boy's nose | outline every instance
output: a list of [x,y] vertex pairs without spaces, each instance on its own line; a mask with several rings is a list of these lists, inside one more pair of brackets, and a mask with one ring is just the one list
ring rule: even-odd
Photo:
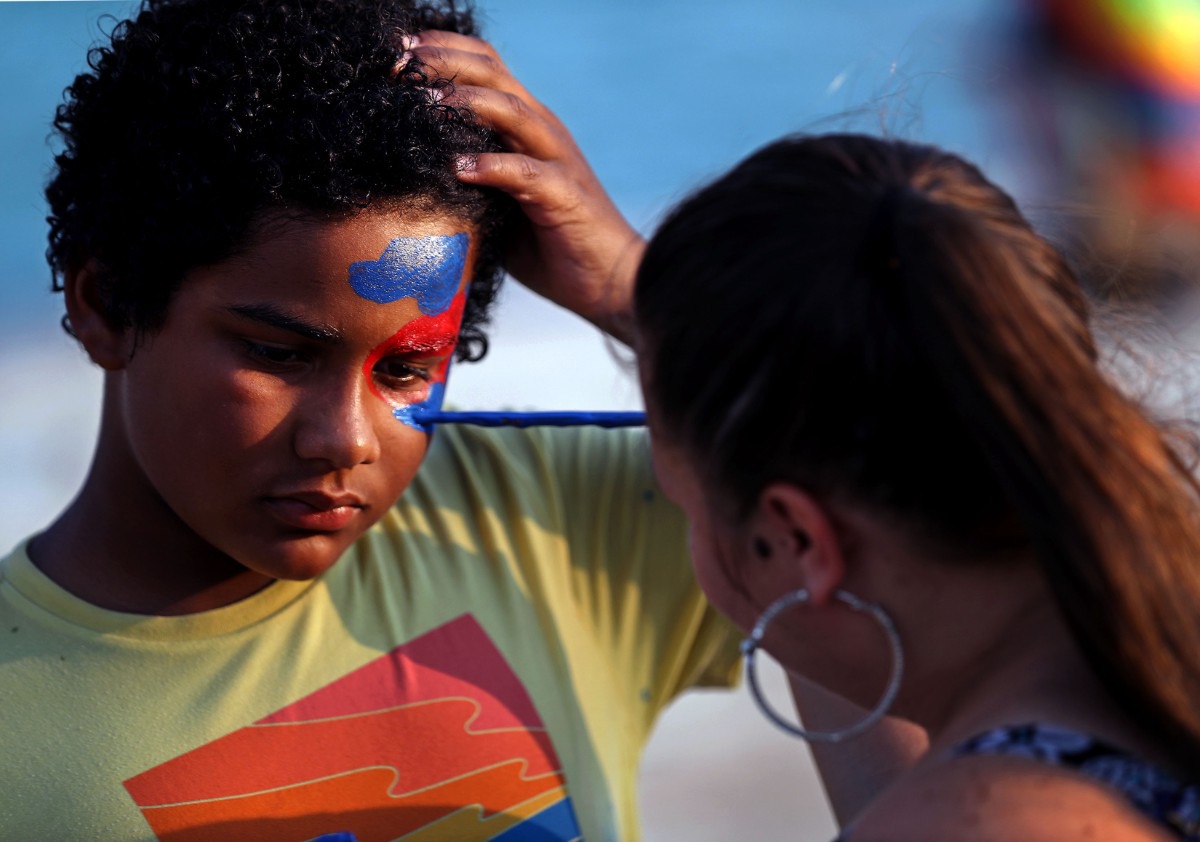
[[347,384],[338,391],[327,391],[309,398],[310,405],[301,409],[302,417],[296,431],[295,448],[297,455],[304,459],[324,461],[335,469],[341,470],[377,461],[380,455],[380,443],[374,426],[373,411],[378,400],[362,384]]

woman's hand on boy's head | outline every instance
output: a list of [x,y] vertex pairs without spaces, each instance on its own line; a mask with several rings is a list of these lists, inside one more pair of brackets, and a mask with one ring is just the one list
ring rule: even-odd
[[409,43],[409,51],[442,77],[454,80],[454,90],[446,102],[466,106],[499,134],[508,151],[463,157],[458,174],[461,181],[498,188],[515,197],[527,218],[509,250],[506,268],[528,287],[584,317],[628,343],[633,280],[645,244],[610,199],[563,123],[523,87],[488,43],[479,39],[452,33],[429,30]]

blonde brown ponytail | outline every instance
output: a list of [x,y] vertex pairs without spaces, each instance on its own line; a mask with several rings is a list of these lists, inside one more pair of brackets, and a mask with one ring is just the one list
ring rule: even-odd
[[979,551],[1006,534],[1033,548],[1081,650],[1121,705],[1194,770],[1200,765],[1200,521],[1196,482],[1156,426],[1099,371],[1080,288],[1059,254],[1030,228],[1010,199],[970,165],[937,149],[850,135],[784,139],[762,150],[678,207],[652,239],[637,280],[636,307],[652,400],[664,426],[743,512],[767,483],[783,479],[825,494],[840,494],[897,513],[948,540]]

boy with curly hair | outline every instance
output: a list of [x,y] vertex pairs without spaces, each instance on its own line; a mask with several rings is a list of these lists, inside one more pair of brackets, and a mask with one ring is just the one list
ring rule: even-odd
[[543,293],[620,337],[640,241],[610,204],[560,123],[519,85],[454,4],[402,0],[147,0],[74,82],[55,122],[64,142],[50,186],[50,262],[67,304],[64,325],[105,373],[100,439],[83,488],[59,518],[0,563],[0,701],[12,725],[0,731],[0,837],[17,839],[304,840],[343,830],[360,839],[636,839],[634,792],[638,755],[657,713],[683,687],[732,679],[733,634],[706,606],[690,576],[681,517],[656,494],[642,436],[602,431],[429,429],[420,412],[439,405],[451,362],[484,355],[486,314],[501,276],[501,262]]

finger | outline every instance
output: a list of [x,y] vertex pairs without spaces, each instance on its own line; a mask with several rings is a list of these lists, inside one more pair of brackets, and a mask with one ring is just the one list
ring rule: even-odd
[[502,60],[492,52],[479,52],[422,42],[407,51],[442,77],[451,79],[458,83],[499,89],[532,98],[521,84],[512,74]]
[[557,224],[579,204],[579,196],[574,186],[564,175],[560,167],[555,163],[516,153],[481,153],[477,155],[459,157],[456,177],[463,182],[496,188],[510,195],[517,201],[534,224],[543,225]]
[[430,69],[436,77],[452,80],[456,87],[461,86],[484,88],[500,91],[521,98],[527,106],[547,120],[556,120],[552,112],[534,98],[529,92],[508,70],[501,61],[484,54],[434,47],[416,47],[411,54]]
[[409,48],[421,46],[437,47],[486,55],[502,63],[499,54],[489,42],[481,38],[442,30],[426,30],[407,36]]
[[495,87],[500,86],[519,85],[500,59],[489,54],[438,46],[421,44],[407,51],[443,77],[462,81],[466,83]]
[[454,94],[446,99],[452,105],[457,100],[467,106],[481,122],[496,131],[509,151],[546,159],[557,159],[579,155],[569,133],[557,118],[550,116],[543,110],[533,108],[523,97],[511,93],[476,86],[456,85]]

